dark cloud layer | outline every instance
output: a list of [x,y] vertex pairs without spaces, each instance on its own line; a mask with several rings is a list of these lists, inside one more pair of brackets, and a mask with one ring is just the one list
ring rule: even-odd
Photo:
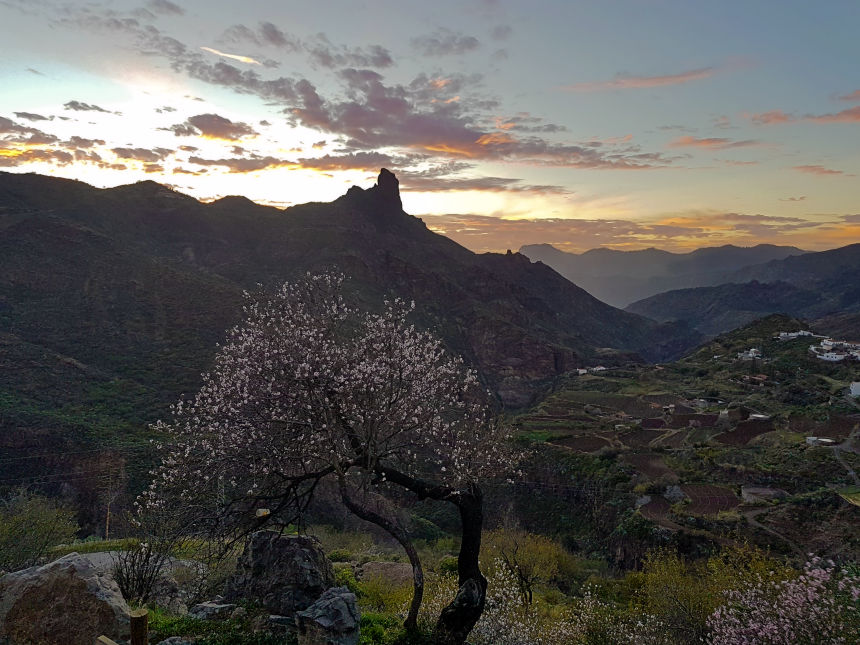
[[258,134],[251,126],[243,122],[235,122],[216,114],[209,113],[192,116],[183,123],[173,125],[166,129],[172,131],[177,136],[199,136],[230,141],[235,141],[244,137],[253,136]]
[[64,108],[67,110],[76,111],[92,111],[104,113],[110,113],[112,112],[97,105],[87,103],[76,100],[72,100],[64,104]]

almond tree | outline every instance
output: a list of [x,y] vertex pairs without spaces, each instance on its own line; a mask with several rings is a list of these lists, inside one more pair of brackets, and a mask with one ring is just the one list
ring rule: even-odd
[[[482,479],[508,465],[504,449],[508,431],[492,417],[475,373],[465,368],[461,359],[448,356],[438,339],[406,322],[411,307],[400,301],[387,302],[382,313],[365,313],[349,305],[342,296],[342,277],[326,273],[283,285],[274,295],[248,296],[244,322],[232,330],[194,399],[174,405],[171,420],[155,427],[170,436],[163,462],[144,498],[153,508],[175,503],[187,515],[187,529],[237,537],[274,518],[283,523],[299,520],[323,479],[335,480],[342,501],[351,512],[384,528],[405,548],[414,569],[414,592],[406,627],[414,628],[423,592],[423,575],[418,555],[401,525],[364,503],[368,491],[382,492],[398,486],[418,498],[449,502],[457,507],[462,521],[462,539],[458,562],[459,588],[456,598],[443,610],[436,626],[436,643],[463,643],[484,609],[487,583],[478,566],[482,524]],[[258,519],[260,508],[270,509]]]

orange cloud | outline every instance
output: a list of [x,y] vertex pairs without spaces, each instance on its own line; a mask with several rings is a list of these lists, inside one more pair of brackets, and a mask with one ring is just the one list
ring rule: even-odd
[[[795,170],[808,174],[812,174],[822,176],[827,176],[846,175],[846,173],[840,170],[830,169],[820,165],[800,165],[792,167]],[[852,174],[847,176],[853,176]]]
[[683,84],[707,78],[717,73],[717,68],[708,67],[683,72],[675,74],[655,76],[619,76],[610,81],[580,83],[564,87],[563,89],[578,91],[599,91],[617,89],[638,89]]
[[839,97],[838,96],[839,100],[847,101],[851,102],[860,101],[860,88],[851,93]]
[[860,105],[847,109],[834,114],[816,115],[811,115],[804,117],[808,120],[816,122],[829,123],[855,123],[860,122]]
[[698,138],[687,135],[672,141],[668,144],[671,147],[696,147],[710,149],[726,149],[761,145],[760,141],[752,140],[744,140],[736,141],[726,138]]
[[754,114],[749,117],[753,122],[759,125],[766,125],[779,124],[791,122],[797,120],[791,115],[786,113],[781,110],[774,110],[763,113]]
[[201,50],[214,54],[218,56],[241,62],[248,64],[261,65],[261,63],[255,59],[247,56],[226,53],[209,47],[200,47]]
[[502,132],[498,132],[494,133],[486,134],[478,138],[475,143],[479,145],[498,145],[503,144],[514,143],[517,141],[513,137],[506,133]]

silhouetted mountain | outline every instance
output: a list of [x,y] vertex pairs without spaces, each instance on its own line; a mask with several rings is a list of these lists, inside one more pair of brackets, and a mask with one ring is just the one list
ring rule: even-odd
[[605,248],[593,249],[581,254],[562,252],[549,244],[523,246],[520,251],[531,259],[542,261],[604,302],[621,307],[655,294],[679,288],[717,285],[726,282],[741,268],[805,253],[794,247],[763,244],[751,247],[724,246],[703,248],[684,254],[672,253],[652,248],[635,251],[619,251]]
[[[700,339],[682,324],[661,324],[605,305],[546,266],[517,253],[477,255],[427,228],[422,221],[402,211],[396,177],[383,169],[376,186],[366,190],[354,187],[332,203],[311,203],[280,210],[233,196],[206,204],[149,181],[102,191],[79,182],[34,175],[0,173],[0,453],[19,455],[92,441],[99,445],[143,430],[144,424],[166,414],[167,404],[196,389],[226,329],[239,320],[243,290],[277,285],[304,272],[335,268],[350,276],[349,286],[358,300],[373,308],[391,293],[416,302],[418,323],[439,332],[453,351],[464,355],[508,406],[524,405],[557,375],[587,362],[621,360],[633,354],[658,361],[678,355]],[[26,470],[36,462],[14,462]]]
[[710,287],[676,290],[656,295],[631,304],[626,311],[639,313],[659,321],[679,321],[687,323],[705,334],[714,334],[736,328],[758,317],[771,313],[782,313],[811,320],[823,318],[826,326],[833,330],[849,331],[854,317],[845,317],[860,311],[860,243],[841,248],[791,257],[745,268],[732,274],[736,282]]

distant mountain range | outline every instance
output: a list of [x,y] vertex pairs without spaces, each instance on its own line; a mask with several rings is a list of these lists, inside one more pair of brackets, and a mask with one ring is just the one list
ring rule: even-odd
[[821,319],[820,328],[846,336],[860,333],[860,309],[860,243],[836,249],[790,257],[740,269],[729,275],[729,283],[716,286],[669,291],[630,304],[626,310],[647,316],[658,321],[683,321],[709,336],[736,328],[768,313],[782,313],[810,320]]
[[801,255],[807,252],[795,247],[763,244],[751,247],[726,246],[701,248],[688,253],[673,253],[652,248],[635,251],[623,251],[601,248],[578,254],[562,252],[549,244],[523,246],[519,251],[534,261],[543,262],[602,301],[621,307],[659,293],[682,288],[710,286],[731,282],[741,268]]

